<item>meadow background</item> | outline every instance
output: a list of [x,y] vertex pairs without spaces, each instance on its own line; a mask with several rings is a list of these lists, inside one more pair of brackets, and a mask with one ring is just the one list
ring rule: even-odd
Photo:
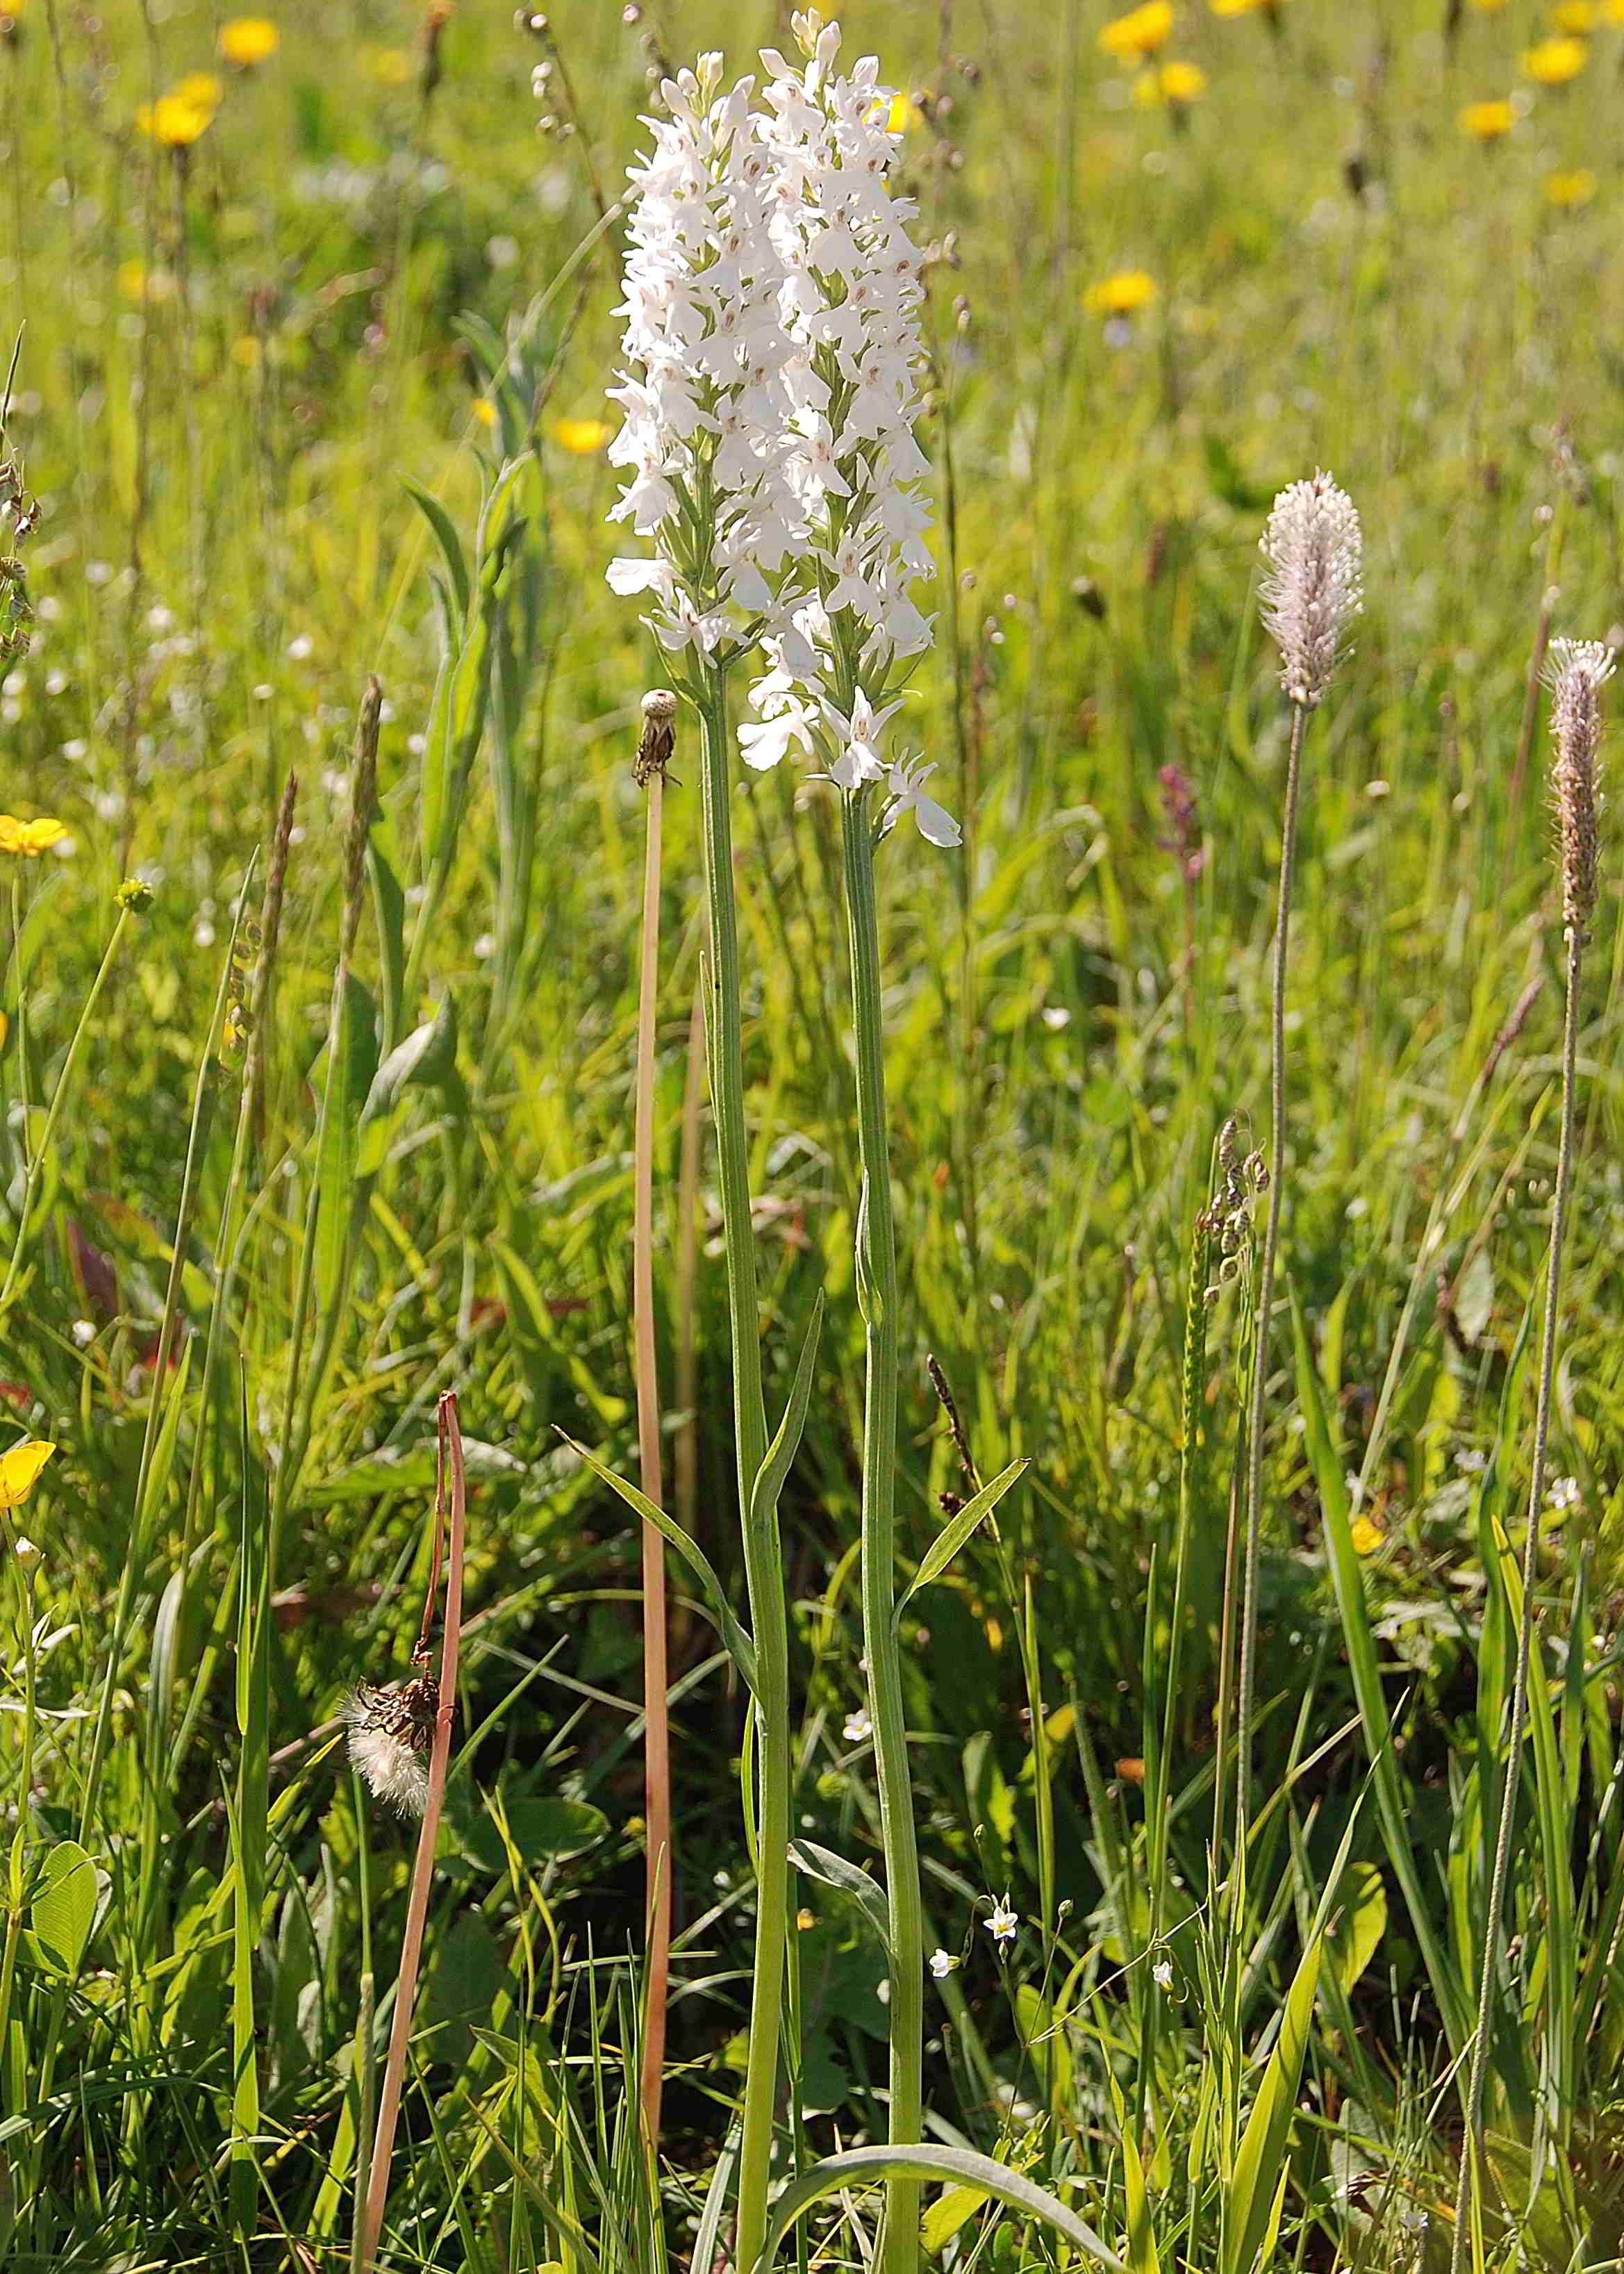
[[[904,165],[934,250],[929,320],[942,623],[914,729],[965,822],[962,853],[898,832],[881,863],[905,1316],[901,1517],[911,1562],[960,1479],[923,1361],[952,1383],[982,1473],[1033,1464],[943,1584],[911,1604],[907,1692],[931,1934],[961,1964],[929,1989],[936,2135],[995,2150],[1089,2218],[1137,2273],[1217,2265],[1210,2191],[1223,2183],[1207,2096],[1227,2061],[1244,2097],[1287,2025],[1308,2041],[1281,2122],[1281,2265],[1447,2264],[1461,2129],[1452,2059],[1473,1999],[1533,1392],[1524,1340],[1550,1230],[1561,945],[1534,671],[1548,632],[1623,641],[1624,10],[1286,0],[1274,14],[1181,1],[1149,62],[1101,49],[1103,7],[858,4],[838,11],[907,94]],[[4,1514],[0,2248],[19,2270],[348,2264],[357,2133],[386,2019],[411,1841],[365,1798],[332,1741],[348,1686],[405,1672],[425,1577],[434,1408],[457,1393],[470,1446],[469,1612],[456,1765],[386,2263],[447,2270],[655,2266],[624,2065],[634,2058],[643,1859],[637,1540],[561,1434],[628,1471],[635,1450],[629,1329],[632,1028],[644,794],[633,783],[638,697],[662,675],[634,608],[605,591],[621,171],[650,53],[724,45],[733,70],[786,32],[771,8],[564,1],[545,37],[492,1],[285,0],[242,63],[221,48],[225,11],[184,0],[0,0],[0,360],[17,355],[4,421],[38,527],[6,524],[34,622],[0,686],[0,802],[66,832],[47,852],[4,851],[1,1389],[17,1434],[58,1448],[26,1502]],[[1490,2088],[1492,2265],[1616,2265],[1624,2219],[1620,1728],[1620,866],[1609,829],[1582,1030],[1580,1166],[1542,1544],[1542,1653]],[[851,1278],[854,1148],[838,818],[825,790],[741,771],[734,802],[769,1405],[779,1406],[816,1291],[830,1306],[802,1448],[784,1500],[805,1835],[862,1865],[877,1853],[854,1571],[861,1328]],[[1255,612],[1256,544],[1273,493],[1320,463],[1353,496],[1367,534],[1358,649],[1310,739],[1292,968],[1284,1284],[1269,1404],[1254,1851],[1228,1991],[1207,1901],[1224,1546],[1243,1397],[1244,1289],[1209,1305],[1191,1383],[1190,1615],[1170,1708],[1164,1694],[1181,1445],[1187,1442],[1186,1279],[1229,1115],[1266,1121],[1267,954],[1286,722]],[[673,1576],[678,1936],[665,2140],[664,2240],[683,2263],[738,2092],[752,1876],[739,1832],[742,1711],[716,1636]],[[658,1118],[660,1347],[676,1506],[737,1584],[724,1291],[691,1013],[700,969],[696,751],[668,795]],[[810,1880],[798,1935],[794,2158],[883,2135],[882,1960],[859,1908]],[[971,2200],[932,2199],[932,2252],[1012,2273],[1056,2246]],[[273,983],[251,1019],[267,847],[289,772],[298,776]],[[1304,2022],[1285,2007],[1297,1952],[1343,1837],[1334,1962]],[[347,868],[354,748],[369,674],[382,689],[371,850]],[[862,2263],[870,2198],[829,2216],[821,2248]],[[1007,1890],[1022,1927],[1006,1954],[983,1930]],[[330,1053],[335,967],[357,1017]]]

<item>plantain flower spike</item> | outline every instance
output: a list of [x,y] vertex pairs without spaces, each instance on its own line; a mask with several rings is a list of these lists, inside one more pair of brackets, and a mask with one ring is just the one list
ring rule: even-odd
[[1263,620],[1281,654],[1281,686],[1289,700],[1305,709],[1318,707],[1345,651],[1349,625],[1362,608],[1362,531],[1356,507],[1328,473],[1320,471],[1281,491],[1271,510],[1260,547],[1270,567],[1261,590]]

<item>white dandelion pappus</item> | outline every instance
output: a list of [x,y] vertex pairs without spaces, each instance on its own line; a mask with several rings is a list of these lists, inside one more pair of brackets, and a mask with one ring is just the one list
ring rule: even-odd
[[431,1675],[424,1675],[395,1688],[379,1689],[361,1682],[339,1709],[348,1731],[348,1750],[352,1766],[375,1796],[403,1817],[421,1817],[429,1790],[427,1761],[438,1712],[439,1687]]

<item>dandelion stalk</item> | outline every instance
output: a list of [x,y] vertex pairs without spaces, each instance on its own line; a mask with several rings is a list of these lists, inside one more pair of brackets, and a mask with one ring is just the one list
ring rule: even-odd
[[1262,1440],[1270,1354],[1269,1328],[1285,1186],[1286,1109],[1286,981],[1304,742],[1309,713],[1321,704],[1343,651],[1349,621],[1361,606],[1360,570],[1362,543],[1358,517],[1351,502],[1327,473],[1283,490],[1274,503],[1261,546],[1271,568],[1262,591],[1265,623],[1281,651],[1281,685],[1291,706],[1271,985],[1271,1096],[1268,1199],[1255,1304],[1255,1332],[1246,1433],[1242,1604],[1236,1726],[1244,1757],[1237,1779],[1236,1864],[1244,1874],[1250,1804],[1250,1766],[1255,1672],[1258,1580],[1262,1518]]
[[439,1401],[440,1457],[435,1515],[435,1557],[425,1628],[432,1608],[442,1536],[445,1540],[445,1597],[437,1706],[427,1766],[420,1831],[410,1892],[387,2059],[380,2082],[376,2127],[370,2153],[368,2183],[354,2260],[355,2274],[372,2274],[385,2210],[391,2158],[410,2042],[414,2003],[447,1777],[455,1699],[461,1627],[466,1501],[463,1455],[455,1393],[446,1392]]
[[[634,1156],[634,1341],[641,1485],[648,1500],[663,1506],[659,1398],[653,1299],[653,1178],[655,1062],[665,770],[671,756],[675,697],[661,689],[643,698],[643,730],[635,764],[636,777],[648,792],[636,1050]],[[666,1578],[663,1536],[645,1519],[642,1530],[648,1970],[642,2052],[641,2097],[648,2155],[658,2164],[673,1911],[672,1819],[669,1743]]]
[[[917,1850],[895,1613],[895,1488],[898,1362],[898,1304],[889,1158],[880,963],[874,862],[875,826],[868,800],[860,791],[843,797],[843,837],[849,926],[862,1192],[856,1256],[860,1306],[865,1321],[867,1372],[863,1440],[861,1582],[864,1638],[890,1916],[890,2130],[894,2142],[918,2142],[922,2136],[922,2029],[925,1954]],[[891,2274],[909,2274],[919,2260],[919,2189],[917,2180],[905,2176],[889,2180],[885,2262]]]
[[1555,756],[1551,777],[1558,821],[1566,959],[1558,1158],[1546,1269],[1538,1382],[1526,1526],[1521,1568],[1522,1599],[1507,1741],[1507,1758],[1500,1788],[1487,1906],[1484,1926],[1478,2003],[1469,2064],[1464,2112],[1465,2131],[1450,2259],[1451,2274],[1459,2274],[1465,2262],[1469,2221],[1480,2185],[1484,2150],[1484,2098],[1532,1661],[1535,1586],[1555,1373],[1562,1263],[1571,1193],[1577,1085],[1576,1067],[1582,960],[1597,898],[1597,764],[1601,732],[1600,689],[1613,670],[1613,654],[1604,644],[1563,640],[1552,643],[1550,662]]

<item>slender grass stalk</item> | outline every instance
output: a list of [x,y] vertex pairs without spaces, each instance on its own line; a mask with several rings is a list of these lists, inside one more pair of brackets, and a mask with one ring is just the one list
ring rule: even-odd
[[1563,1253],[1570,1207],[1577,1088],[1577,1047],[1582,963],[1597,891],[1596,761],[1600,735],[1599,689],[1613,670],[1612,651],[1599,644],[1561,640],[1552,644],[1553,726],[1557,747],[1552,779],[1559,825],[1566,959],[1558,1156],[1546,1269],[1538,1382],[1525,1536],[1521,1565],[1521,1601],[1507,1742],[1481,1954],[1481,1976],[1464,2103],[1465,2128],[1450,2257],[1451,2274],[1463,2268],[1474,2202],[1480,2210],[1485,2134],[1483,2109],[1522,1753],[1527,1727],[1538,1555],[1555,1375]]
[[446,1579],[437,1710],[427,1772],[427,1788],[408,1903],[387,2054],[380,2084],[377,2120],[369,2158],[367,2187],[354,2261],[356,2274],[372,2274],[387,2201],[391,2157],[409,2049],[416,1990],[447,1777],[455,1703],[461,1625],[466,1509],[465,1472],[455,1395],[448,1390],[439,1399],[440,1479],[436,1497],[436,1551],[427,1611],[432,1612],[442,1532],[446,1539]]
[[678,1171],[674,1302],[676,1314],[675,1397],[680,1419],[673,1449],[674,1488],[679,1522],[693,1536],[697,1517],[699,1479],[698,1467],[696,1316],[695,1304],[700,1226],[699,1187],[702,1107],[704,1086],[705,1037],[703,983],[695,987],[688,1035]]
[[753,2269],[765,2242],[788,1926],[791,1774],[787,1620],[776,1506],[754,1510],[751,1502],[766,1449],[755,1253],[750,1207],[729,792],[729,742],[725,671],[714,666],[706,676],[702,716],[703,839],[710,940],[709,1051],[726,1260],[739,1503],[757,1674],[755,1711],[757,1791],[757,1909],[751,1995],[751,2021],[740,2150],[736,2264]]
[[1262,586],[1263,620],[1280,652],[1280,682],[1291,707],[1271,986],[1271,1099],[1268,1204],[1257,1289],[1252,1380],[1247,1417],[1243,1545],[1244,1567],[1237,1691],[1237,1736],[1241,1751],[1237,1788],[1236,1863],[1244,1871],[1250,1802],[1250,1770],[1255,1670],[1258,1573],[1262,1517],[1263,1421],[1269,1368],[1271,1311],[1285,1187],[1286,1101],[1285,996],[1303,749],[1308,714],[1322,703],[1343,651],[1348,624],[1361,605],[1362,531],[1355,508],[1327,473],[1320,472],[1281,492],[1271,511],[1261,547],[1271,569]]
[[[875,884],[874,825],[869,802],[860,792],[843,797],[843,835],[850,942],[862,1195],[857,1237],[858,1290],[865,1322],[867,1371],[864,1422],[861,1528],[861,1601],[890,1919],[890,2137],[893,2145],[914,2144],[921,2138],[924,1936],[898,1635],[895,1630],[895,1483],[898,1415],[898,1306],[889,1158],[879,942]],[[916,2173],[903,2169],[888,2176],[884,2263],[891,2274],[908,2274],[918,2264],[920,2186]]]
[[71,1038],[46,1113],[38,1146],[29,1158],[11,1255],[4,1282],[0,1284],[0,1318],[9,1309],[26,1250],[33,1208],[43,1168],[72,1084],[94,1013],[119,951],[131,915],[146,904],[145,888],[127,885],[120,889],[118,915]]
[[[660,1413],[653,1297],[653,1175],[656,1020],[658,990],[659,920],[665,767],[670,755],[674,697],[658,689],[643,698],[644,733],[635,771],[648,791],[635,1070],[633,1263],[635,1364],[641,1486],[650,1501],[663,1506]],[[673,1913],[673,1857],[669,1731],[666,1580],[664,1536],[645,1519],[642,1526],[642,1578],[644,1669],[644,1737],[648,1955],[640,2084],[646,2148],[658,2165]]]
[[1294,704],[1291,713],[1271,985],[1271,1095],[1268,1196],[1257,1290],[1252,1374],[1248,1404],[1239,1657],[1237,1687],[1237,1737],[1242,1751],[1236,1800],[1236,1854],[1238,1864],[1245,1849],[1250,1805],[1250,1773],[1256,1648],[1257,1597],[1261,1527],[1263,1424],[1270,1357],[1269,1325],[1285,1186],[1286,1103],[1285,992],[1303,749],[1308,710]]

